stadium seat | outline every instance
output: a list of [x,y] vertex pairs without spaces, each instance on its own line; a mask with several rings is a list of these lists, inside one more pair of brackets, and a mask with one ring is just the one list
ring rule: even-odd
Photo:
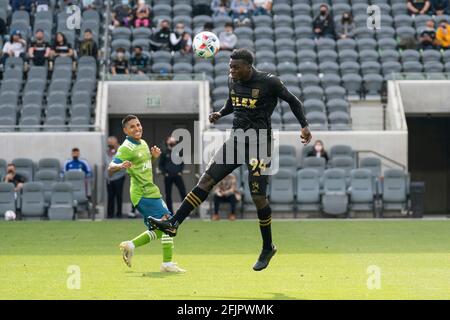
[[344,170],[346,174],[346,176],[349,176],[352,169],[354,169],[354,159],[350,156],[335,156],[329,160],[329,167],[332,168],[339,168]]
[[298,171],[297,174],[297,186],[296,190],[297,198],[296,196],[297,209],[300,211],[320,211],[320,191],[319,170],[306,168]]
[[376,215],[374,202],[377,191],[374,177],[369,169],[352,169],[350,175],[350,184],[349,188],[350,206],[351,211],[372,211],[374,218]]
[[16,167],[16,172],[24,176],[27,182],[33,180],[34,170],[34,164],[32,159],[26,158],[17,158],[12,160],[12,162]]
[[88,201],[86,193],[86,189],[85,176],[84,172],[80,171],[67,171],[64,176],[64,181],[69,183],[72,185],[73,197],[76,202],[78,207],[82,206],[89,210]]
[[326,161],[324,158],[310,157],[305,157],[302,162],[302,168],[314,169],[318,171],[320,176],[321,175],[322,175],[326,167]]
[[274,211],[292,211],[294,202],[294,177],[292,171],[280,168],[277,173],[271,176],[270,191],[271,206]]
[[6,174],[7,168],[7,164],[6,160],[2,159],[0,159],[0,181],[4,181],[3,180]]
[[383,210],[381,214],[383,217],[383,211],[388,210],[409,210],[409,205],[408,201],[409,195],[409,179],[407,175],[401,170],[395,169],[389,169],[384,172],[384,177],[382,183],[382,201],[383,203],[382,208]]
[[346,184],[346,175],[344,169],[334,168],[325,170],[323,178],[323,192],[321,201],[322,205],[322,209],[324,213],[335,215],[340,215],[348,213],[348,198]]
[[72,185],[66,182],[57,182],[53,184],[50,202],[50,206],[48,210],[48,218],[51,220],[70,220],[74,219],[74,212],[75,204],[73,196]]
[[377,178],[381,177],[381,162],[380,158],[372,157],[361,158],[359,167],[362,168],[370,170],[373,176],[373,177]]
[[3,217],[5,212],[9,210],[16,211],[16,204],[14,186],[13,184],[9,183],[0,182],[0,217]]
[[55,168],[50,169],[48,168],[46,169],[40,169],[36,172],[35,181],[39,182],[43,185],[44,197],[46,204],[49,204],[51,199],[51,195],[53,188],[53,184],[59,181],[59,169],[58,172],[54,170]]
[[335,145],[330,148],[329,155],[330,159],[333,159],[334,157],[343,156],[348,156],[353,158],[354,160],[355,155],[353,150],[350,146],[346,145]]
[[279,155],[282,156],[287,156],[296,157],[296,154],[295,147],[294,147],[291,145],[280,145],[279,148]]
[[21,214],[23,218],[36,217],[43,217],[45,213],[44,186],[39,182],[26,182],[22,190],[21,201]]

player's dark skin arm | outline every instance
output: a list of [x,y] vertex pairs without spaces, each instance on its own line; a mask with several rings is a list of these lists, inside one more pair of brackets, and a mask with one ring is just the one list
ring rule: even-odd
[[234,110],[230,99],[227,99],[227,100],[224,105],[218,112],[214,112],[209,115],[209,120],[212,124],[213,123],[222,117],[230,114],[233,113],[233,109]]

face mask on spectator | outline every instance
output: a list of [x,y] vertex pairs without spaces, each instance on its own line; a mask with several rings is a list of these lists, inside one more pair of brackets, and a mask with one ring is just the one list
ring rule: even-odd
[[73,156],[73,160],[76,161],[77,161],[79,157],[77,156]]
[[326,9],[321,9],[320,12],[321,15],[324,16],[326,15],[327,11]]

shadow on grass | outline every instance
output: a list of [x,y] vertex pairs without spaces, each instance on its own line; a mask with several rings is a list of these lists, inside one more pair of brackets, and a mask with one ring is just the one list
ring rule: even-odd
[[160,272],[147,272],[131,271],[127,271],[125,272],[128,276],[133,277],[147,277],[152,278],[159,279],[176,276],[182,275],[183,273]]
[[[212,296],[198,295],[200,296],[193,295],[189,296],[193,299],[197,299],[216,300],[305,300],[292,297],[289,296],[283,293],[265,293],[263,294],[273,295],[270,297],[255,297],[233,296]],[[175,299],[186,299],[186,295],[172,295],[171,297]]]

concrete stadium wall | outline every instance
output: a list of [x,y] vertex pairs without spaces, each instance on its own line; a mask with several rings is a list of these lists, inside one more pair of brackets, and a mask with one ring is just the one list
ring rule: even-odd
[[440,114],[450,114],[450,81],[438,80],[417,81],[415,80],[405,80],[401,81],[398,81],[399,85],[400,93],[405,113],[408,114],[431,114],[435,113]]

